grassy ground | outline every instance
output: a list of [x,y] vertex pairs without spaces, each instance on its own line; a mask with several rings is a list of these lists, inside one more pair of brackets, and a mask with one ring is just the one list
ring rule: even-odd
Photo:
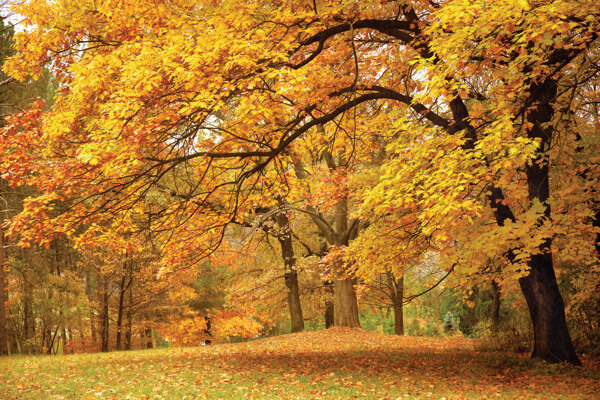
[[227,344],[190,348],[59,356],[11,357],[0,359],[0,399],[212,399],[328,399],[332,398],[415,399],[600,399],[600,361],[584,359],[584,368],[578,368],[561,365],[547,365],[524,358],[480,349],[478,341],[459,338],[440,338],[396,337],[358,330],[335,329],[324,332],[311,332],[289,335],[246,343]]

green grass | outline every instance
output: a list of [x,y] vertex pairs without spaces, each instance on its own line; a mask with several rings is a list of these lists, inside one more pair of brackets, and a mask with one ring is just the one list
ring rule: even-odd
[[220,399],[328,399],[333,398],[410,399],[600,399],[600,363],[596,360],[584,360],[584,368],[547,364],[507,354],[481,349],[478,341],[460,338],[442,338],[398,337],[357,330],[336,329],[323,332],[306,332],[245,343],[223,344],[193,348],[179,348],[83,355],[10,357],[0,360],[0,399]]

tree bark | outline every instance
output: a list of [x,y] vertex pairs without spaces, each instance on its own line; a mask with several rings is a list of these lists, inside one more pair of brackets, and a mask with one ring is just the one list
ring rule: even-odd
[[287,299],[291,322],[291,332],[300,332],[304,330],[304,322],[300,299],[295,253],[294,252],[290,225],[288,216],[283,211],[275,217],[279,229],[277,234],[277,238],[280,244],[284,265],[284,275],[287,292]]
[[[35,336],[35,323],[32,304],[33,300],[32,291],[32,286],[28,278],[27,274],[23,271],[23,308],[24,312],[23,329],[23,352],[29,354],[33,352],[33,340]],[[27,267],[31,265],[30,250],[28,249],[21,249],[22,255],[22,259],[25,260]]]
[[[360,327],[358,312],[357,296],[354,287],[354,279],[350,277],[344,277],[346,273],[346,265],[339,265],[337,273],[343,277],[335,280],[334,283],[334,323],[336,326],[353,327]],[[348,227],[348,201],[346,196],[343,196],[336,206],[335,235],[336,246],[348,246],[350,233]]]
[[[534,347],[531,357],[540,358],[549,362],[557,362],[566,361],[580,366],[580,361],[575,352],[567,326],[563,300],[559,290],[554,270],[551,249],[552,239],[548,238],[539,248],[539,254],[532,256],[527,264],[530,270],[529,275],[518,280],[527,303],[534,329]],[[549,167],[547,157],[552,140],[553,128],[550,124],[554,115],[553,104],[556,100],[558,85],[550,76],[545,79],[531,83],[525,96],[523,112],[529,124],[526,130],[528,138],[541,140],[539,154],[527,165],[525,173],[528,186],[528,193],[530,202],[538,201],[546,207],[544,217],[551,221],[551,212],[549,203]],[[466,130],[464,149],[473,149],[477,140],[476,131],[469,121],[469,111],[458,96],[449,103],[455,121],[450,133]],[[492,186],[488,197],[498,225],[503,227],[507,221],[516,221],[514,214],[506,204],[502,189]],[[506,255],[511,262],[515,262],[515,256],[512,251]]]
[[7,297],[5,281],[6,282],[5,268],[6,262],[5,239],[2,224],[4,219],[0,219],[0,355],[8,355],[8,334],[6,324],[6,303]]
[[354,279],[349,278],[335,280],[334,285],[335,294],[334,299],[334,322],[335,326],[352,327],[360,327],[360,324],[358,316],[358,310],[356,293],[354,289]]
[[334,326],[334,308],[335,310],[333,299],[334,295],[333,288],[333,282],[329,281],[324,282],[325,294],[325,312],[324,316],[325,320],[325,328],[327,329]]
[[119,290],[118,313],[117,317],[116,332],[116,350],[122,350],[122,328],[124,305],[124,299],[126,288],[126,278],[124,273],[120,283]]
[[[133,312],[132,307],[133,309],[133,290],[129,290],[129,294],[127,312],[127,324],[125,334],[125,350],[131,350],[132,346],[132,330]],[[130,286],[133,280],[133,275],[131,278]]]
[[403,314],[403,291],[404,281],[403,276],[396,278],[389,274],[390,285],[391,293],[390,292],[393,305],[394,313],[394,333],[397,335],[404,335]]
[[100,309],[99,318],[101,346],[100,350],[103,352],[109,352],[109,303],[108,282],[102,274],[103,273],[98,273],[98,283],[99,305]]
[[[559,362],[566,361],[576,365],[582,364],[575,352],[566,321],[564,302],[559,290],[555,274],[551,249],[552,239],[548,238],[539,248],[539,253],[531,256],[527,266],[531,269],[528,275],[519,279],[520,286],[526,300],[533,325],[534,333],[534,346],[531,357],[540,358],[549,362]],[[541,139],[541,153],[526,167],[529,201],[537,200],[546,206],[544,214],[545,219],[551,220],[551,211],[548,203],[550,190],[549,185],[549,168],[548,161],[544,157],[545,152],[550,147],[552,135],[552,127],[547,127],[554,115],[553,103],[557,93],[557,84],[550,77],[539,83],[533,83],[529,90],[529,97],[525,103],[531,105],[526,115],[531,125],[528,132],[529,137]]]
[[493,333],[499,333],[500,317],[501,293],[500,288],[498,284],[494,279],[491,283],[492,287],[492,307],[491,318],[492,326],[491,328]]
[[143,332],[144,346],[145,349],[153,349],[152,330],[148,321],[145,321],[145,324],[143,328]]

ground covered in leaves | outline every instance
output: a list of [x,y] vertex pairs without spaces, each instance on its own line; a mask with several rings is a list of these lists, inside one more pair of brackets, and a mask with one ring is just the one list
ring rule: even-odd
[[397,337],[359,330],[335,329],[322,332],[305,332],[250,342],[186,348],[60,356],[8,357],[0,360],[0,399],[248,399],[327,399],[331,398],[414,399],[600,399],[600,361],[585,359],[583,368],[560,365],[548,365],[520,357],[482,349],[481,342],[462,338],[445,338]]

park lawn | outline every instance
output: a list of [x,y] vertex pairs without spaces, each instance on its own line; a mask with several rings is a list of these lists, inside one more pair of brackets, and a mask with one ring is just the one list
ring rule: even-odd
[[600,360],[585,359],[583,368],[560,365],[549,365],[517,356],[483,349],[480,341],[460,338],[399,337],[352,329],[331,329],[327,331],[293,334],[249,342],[198,347],[58,356],[23,356],[0,359],[0,399],[205,399],[331,399],[537,399],[600,399]]

